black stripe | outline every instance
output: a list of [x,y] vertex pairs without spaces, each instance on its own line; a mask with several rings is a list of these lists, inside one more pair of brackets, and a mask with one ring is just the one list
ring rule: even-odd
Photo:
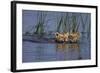
[[15,2],[11,2],[11,71],[16,71],[16,6]]

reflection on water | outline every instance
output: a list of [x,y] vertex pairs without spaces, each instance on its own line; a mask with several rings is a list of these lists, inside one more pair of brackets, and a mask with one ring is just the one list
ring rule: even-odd
[[22,58],[23,63],[28,62],[26,63],[31,62],[40,62],[53,61],[57,61],[72,60],[81,60],[88,59],[92,58],[90,56],[90,47],[89,42],[79,43],[65,44],[67,43],[54,43],[56,44],[52,43],[36,43],[25,41],[23,41],[23,54],[22,52],[23,60]]
[[77,48],[78,49],[79,48],[79,44],[77,43],[70,44],[62,43],[57,43],[56,46],[57,49],[61,49],[70,48]]

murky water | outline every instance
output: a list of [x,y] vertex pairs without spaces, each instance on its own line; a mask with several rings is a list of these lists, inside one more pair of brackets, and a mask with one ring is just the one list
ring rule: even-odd
[[26,41],[23,41],[23,47],[22,54],[23,60],[22,58],[23,63],[34,62],[40,62],[53,61],[57,61],[72,60],[79,60],[90,59],[91,57],[90,53],[91,54],[90,44],[88,40],[86,39],[88,38],[81,38],[81,43],[75,43],[71,44],[59,43],[60,44],[54,43],[56,44],[52,43],[38,43]]

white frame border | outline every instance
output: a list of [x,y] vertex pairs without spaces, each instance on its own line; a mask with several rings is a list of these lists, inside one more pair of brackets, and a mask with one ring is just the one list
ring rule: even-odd
[[[96,46],[95,42],[96,44],[96,38],[95,40],[96,36],[95,37],[96,33],[96,22],[95,18],[96,20],[95,12],[96,14],[96,9],[89,8],[77,7],[57,6],[38,5],[34,4],[36,5],[32,4],[34,5],[24,4],[17,4],[16,8],[17,6],[16,15],[17,19],[16,23],[17,29],[17,40],[16,55],[17,53],[16,57],[17,63],[16,62],[17,70],[28,69],[33,69],[46,68],[61,67],[68,67],[79,66],[92,65],[96,65],[95,58],[96,60]],[[22,9],[31,10],[40,10],[44,11],[42,10],[51,11],[55,11],[70,12],[78,12],[87,13],[91,13],[91,32],[92,30],[91,37],[91,48],[92,46],[91,53],[91,60],[84,60],[76,61],[78,60],[74,61],[76,60],[72,61],[63,61],[49,62],[35,63],[37,62],[33,63],[22,63],[22,44],[21,46],[22,42]]]

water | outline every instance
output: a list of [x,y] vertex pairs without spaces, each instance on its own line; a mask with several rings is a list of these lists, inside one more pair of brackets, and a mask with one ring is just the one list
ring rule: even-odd
[[38,43],[26,41],[23,41],[22,57],[23,59],[22,58],[23,63],[36,62],[40,62],[55,61],[63,61],[67,60],[65,61],[70,60],[80,60],[91,59],[91,54],[90,56],[91,52],[90,43],[87,39],[88,38],[81,38],[81,43],[77,43],[69,44],[62,43],[56,44],[58,43]]

